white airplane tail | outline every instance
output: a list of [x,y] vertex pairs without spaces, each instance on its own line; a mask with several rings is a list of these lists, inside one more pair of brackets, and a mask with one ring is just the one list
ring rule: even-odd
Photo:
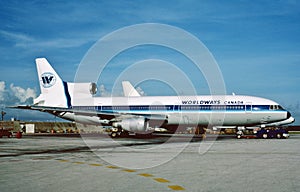
[[39,97],[34,100],[34,104],[36,105],[43,106],[60,107],[64,107],[66,108],[71,106],[71,98],[69,94],[67,82],[64,82],[55,71],[45,58],[37,58],[36,60],[36,64],[38,75],[41,93]]

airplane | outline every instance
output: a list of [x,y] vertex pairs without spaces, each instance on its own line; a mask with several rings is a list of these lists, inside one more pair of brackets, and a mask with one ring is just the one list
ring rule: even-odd
[[128,81],[123,82],[124,97],[101,97],[95,96],[97,89],[96,83],[73,83],[63,81],[45,58],[37,58],[36,63],[41,93],[34,101],[33,105],[17,106],[13,108],[33,110],[50,113],[63,119],[85,124],[100,125],[107,127],[112,127],[111,137],[116,137],[129,134],[131,132],[138,134],[147,134],[152,132],[156,129],[163,129],[175,133],[178,127],[191,125],[199,127],[210,126],[220,128],[232,128],[236,129],[238,135],[242,135],[245,129],[252,129],[256,127],[278,126],[292,123],[295,121],[290,112],[286,110],[277,103],[271,100],[259,97],[240,95],[210,95],[188,96],[141,96]]

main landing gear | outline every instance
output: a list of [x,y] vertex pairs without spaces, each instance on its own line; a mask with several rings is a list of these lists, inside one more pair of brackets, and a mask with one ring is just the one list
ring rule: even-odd
[[237,130],[236,135],[237,139],[241,139],[243,137],[245,129],[245,127],[237,127]]
[[110,137],[112,138],[123,137],[127,137],[129,136],[129,132],[124,130],[120,128],[112,128],[111,130]]

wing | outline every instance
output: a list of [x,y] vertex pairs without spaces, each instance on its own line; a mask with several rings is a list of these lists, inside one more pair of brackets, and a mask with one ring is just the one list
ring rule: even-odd
[[91,109],[78,109],[68,108],[52,107],[29,105],[25,105],[27,106],[21,105],[23,106],[18,106],[10,107],[8,108],[24,109],[29,110],[33,110],[50,113],[51,114],[56,116],[63,117],[63,115],[67,113],[71,113],[78,116],[88,116],[86,117],[96,116],[100,118],[100,119],[104,119],[107,120],[107,125],[111,122],[119,121],[123,119],[138,117],[143,117],[148,120],[167,120],[167,115],[158,114],[152,113],[151,114],[147,113],[126,113],[114,111],[99,111],[91,107]]

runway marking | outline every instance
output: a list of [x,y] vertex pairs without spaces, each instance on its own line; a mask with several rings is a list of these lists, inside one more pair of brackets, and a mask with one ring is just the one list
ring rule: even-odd
[[[146,177],[147,178],[151,178],[155,181],[159,183],[172,183],[168,180],[163,178],[155,177],[154,175],[146,173],[139,173],[138,176]],[[88,163],[77,161],[73,162],[69,160],[61,159],[56,159],[57,161],[62,162],[69,162],[75,164],[85,164],[90,166],[101,167],[99,166],[104,166],[103,164],[95,163]],[[119,169],[119,170],[124,172],[133,173],[137,172],[137,170],[129,169],[122,169],[119,167],[111,165],[106,165],[105,168],[114,169]],[[180,191],[187,190],[184,187],[177,185],[168,185],[168,188],[175,191]]]
[[110,166],[106,166],[107,168],[114,169],[119,169],[119,167],[115,166],[114,166],[108,165]]
[[83,162],[72,162],[75,164],[86,164]]
[[153,177],[153,175],[145,173],[140,173],[142,174],[138,174],[139,176],[148,177]]
[[170,181],[163,178],[154,178],[155,181],[162,183],[169,183]]
[[186,189],[181,186],[177,185],[169,185],[168,187],[173,190],[179,191],[180,190],[184,190]]

